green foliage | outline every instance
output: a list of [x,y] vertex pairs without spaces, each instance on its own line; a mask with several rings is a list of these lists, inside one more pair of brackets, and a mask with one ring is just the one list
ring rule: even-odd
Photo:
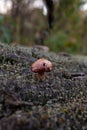
[[53,51],[57,51],[55,52],[61,51],[65,51],[71,53],[69,52],[73,52],[77,51],[77,44],[78,46],[76,39],[72,37],[68,36],[68,34],[64,32],[60,31],[56,33],[51,35],[52,36],[48,38],[45,43],[47,45],[51,47],[49,48]]
[[[12,8],[11,12],[4,17],[4,22],[3,23],[3,18],[1,15],[0,18],[0,33],[1,31],[0,40],[3,42],[10,43],[10,39],[14,44],[14,42],[18,44],[30,45],[31,46],[35,44],[36,39],[40,39],[43,38],[43,43],[41,44],[45,43],[52,51],[57,51],[55,52],[61,51],[65,51],[71,53],[78,53],[87,54],[87,42],[86,44],[87,38],[87,15],[84,14],[87,14],[80,10],[81,5],[83,5],[85,1],[81,0],[60,0],[58,1],[54,0],[54,25],[53,29],[52,29],[49,34],[49,29],[48,31],[45,35],[44,32],[43,34],[44,30],[47,30],[47,17],[42,15],[42,10],[38,9],[29,10],[29,6],[21,6],[21,4],[24,4],[25,5],[26,3],[19,2],[19,0],[17,0],[18,4],[14,2],[18,8]],[[11,36],[7,28],[9,27],[10,31],[12,35],[12,39],[11,40]],[[19,3],[20,5],[20,7],[24,7],[18,11],[17,9],[19,8]]]
[[6,28],[3,23],[4,21],[4,17],[2,16],[0,16],[0,34],[1,32],[0,37],[0,41],[5,43],[10,44],[11,40],[11,35],[8,29],[7,30],[7,26]]
[[64,49],[64,45],[67,38],[67,35],[65,33],[61,32],[57,32],[56,34],[52,34],[51,37],[50,36],[46,42],[46,45],[49,45],[51,50],[53,51],[57,51],[62,50]]

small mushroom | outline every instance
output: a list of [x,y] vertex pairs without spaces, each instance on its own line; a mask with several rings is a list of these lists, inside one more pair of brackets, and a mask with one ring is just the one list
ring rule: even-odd
[[50,72],[52,69],[52,63],[46,59],[44,58],[40,58],[42,59],[39,59],[32,64],[31,68],[32,72],[38,73],[38,75],[39,79],[40,79],[44,80],[45,78],[44,72]]

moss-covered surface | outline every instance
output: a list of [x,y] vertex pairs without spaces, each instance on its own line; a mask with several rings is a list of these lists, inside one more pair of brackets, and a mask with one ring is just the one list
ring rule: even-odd
[[[0,130],[86,130],[87,128],[87,62],[86,58],[77,56],[74,56],[66,54],[57,54],[49,52],[43,52],[39,51],[36,49],[21,47],[20,46],[14,47],[10,46],[10,47],[0,43]],[[45,57],[53,63],[53,69],[51,72],[45,73],[46,77],[47,78],[43,81],[42,81],[36,78],[35,74],[31,72],[31,65],[33,62],[41,57]]]

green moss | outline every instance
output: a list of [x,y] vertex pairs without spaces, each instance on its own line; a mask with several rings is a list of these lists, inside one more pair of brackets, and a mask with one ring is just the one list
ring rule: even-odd
[[[29,48],[17,46],[18,47],[9,46],[2,44],[0,44],[0,50],[2,49],[2,51],[0,51],[0,92],[1,92],[0,99],[0,117],[2,118],[0,122],[0,127],[3,128],[2,124],[5,122],[8,127],[10,121],[14,123],[12,123],[14,129],[16,129],[14,124],[20,128],[21,127],[29,129],[30,127],[31,126],[31,129],[38,129],[38,130],[42,128],[45,129],[45,128],[54,130],[58,128],[70,130],[68,129],[86,129],[85,122],[86,124],[87,118],[87,114],[86,110],[87,106],[86,99],[87,101],[87,74],[86,76],[87,70],[87,60],[85,57],[81,56],[77,56],[61,53],[62,54],[57,54],[50,52],[44,52],[36,50],[33,50],[33,48]],[[33,72],[31,72],[31,65],[33,62],[41,57],[45,57],[53,63],[53,69],[51,72],[45,73],[47,78],[43,81],[37,80]],[[27,106],[28,105],[22,106],[11,106],[11,104],[5,103],[4,105],[5,99],[5,95],[2,90],[8,91],[7,92],[11,91],[14,95],[18,96],[17,100],[21,100],[25,102],[25,101],[32,104],[33,105]],[[20,115],[20,123],[22,121],[25,123],[21,126],[19,125],[16,119],[18,119],[18,115]],[[36,122],[36,126],[35,126],[28,124],[26,127],[26,123],[29,123],[29,122],[35,124]],[[18,110],[22,112],[20,113],[14,113],[18,111]],[[82,76],[77,76],[79,75],[78,74],[82,74]],[[13,100],[11,96],[10,100]],[[76,74],[77,74],[76,76],[72,76]],[[9,126],[10,130],[12,129]],[[17,101],[12,101],[15,102]],[[9,116],[8,118],[6,117]]]

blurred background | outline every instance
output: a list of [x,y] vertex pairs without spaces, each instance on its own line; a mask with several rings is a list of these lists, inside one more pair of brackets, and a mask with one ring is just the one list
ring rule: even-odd
[[0,0],[0,41],[5,43],[6,44],[21,45],[31,47],[36,45],[47,46],[51,51],[58,52],[67,52],[77,54],[87,54],[87,0]]

